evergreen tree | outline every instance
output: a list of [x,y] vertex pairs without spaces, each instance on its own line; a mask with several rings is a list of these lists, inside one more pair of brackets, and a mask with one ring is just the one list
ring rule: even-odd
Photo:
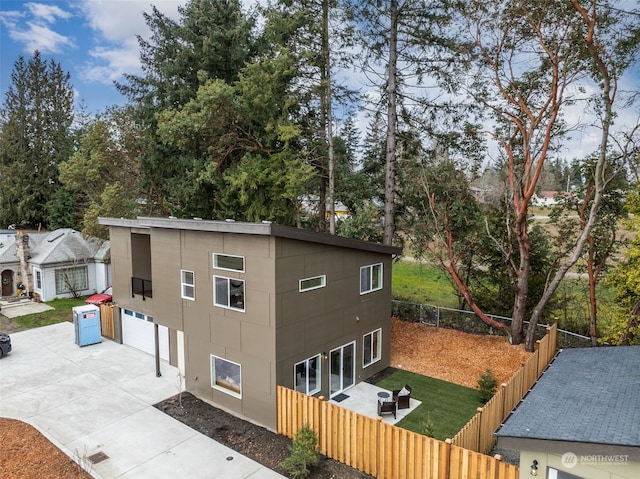
[[0,225],[13,225],[25,227],[49,227],[48,205],[54,198],[59,185],[58,178],[58,167],[72,154],[73,138],[71,128],[73,120],[73,91],[69,76],[55,60],[44,61],[36,50],[28,61],[21,55],[15,63],[11,77],[12,83],[7,92],[0,119]]

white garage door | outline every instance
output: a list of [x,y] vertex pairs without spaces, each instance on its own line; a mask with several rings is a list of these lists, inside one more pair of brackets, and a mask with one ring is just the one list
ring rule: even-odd
[[[122,320],[122,327],[123,343],[155,356],[155,338],[154,325],[152,317],[124,309],[121,316]],[[168,328],[159,324],[159,346],[160,358],[169,361],[169,349]]]

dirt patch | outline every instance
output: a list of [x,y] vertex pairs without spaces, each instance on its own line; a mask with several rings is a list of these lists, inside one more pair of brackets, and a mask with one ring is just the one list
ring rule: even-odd
[[[156,405],[157,408],[194,429],[228,447],[285,476],[285,471],[280,467],[280,463],[289,456],[289,448],[291,440],[254,424],[240,419],[201,400],[188,393],[182,393],[182,406],[181,408],[178,395]],[[321,456],[320,462],[309,477],[313,479],[368,479],[370,476],[337,461]]]
[[531,354],[525,351],[522,345],[512,346],[504,336],[475,335],[454,330],[407,322],[392,318],[392,337],[391,366],[473,388],[477,387],[477,381],[487,368],[491,368],[499,384],[506,382],[516,373]]
[[90,478],[70,457],[65,454],[33,427],[21,421],[4,418],[0,418],[0,477],[7,478],[33,479]]
[[0,315],[0,331],[10,334],[16,332],[21,331],[27,329],[20,325],[14,320],[7,317],[1,314]]

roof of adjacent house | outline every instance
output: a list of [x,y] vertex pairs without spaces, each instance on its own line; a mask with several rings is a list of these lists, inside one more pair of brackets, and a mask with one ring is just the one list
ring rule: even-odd
[[229,221],[221,221],[194,219],[160,218],[139,217],[135,219],[113,218],[105,218],[101,217],[98,222],[102,225],[133,228],[161,228],[243,234],[273,236],[336,246],[393,255],[398,255],[402,253],[402,248],[317,232],[268,222],[256,223]]
[[[92,259],[103,260],[108,259],[109,253],[109,242],[93,237],[88,237],[75,230],[68,228],[62,228],[49,232],[28,232],[30,254],[29,263],[40,265],[67,263]],[[0,243],[0,264],[19,263],[16,253],[16,241],[19,235],[12,235],[12,237],[7,236],[5,241]]]
[[640,346],[565,349],[561,352],[496,434],[499,438],[512,438],[563,441],[620,446],[640,446]]

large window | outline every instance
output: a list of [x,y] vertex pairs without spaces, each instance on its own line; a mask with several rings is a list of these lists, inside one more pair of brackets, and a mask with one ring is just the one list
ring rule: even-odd
[[195,273],[191,271],[181,270],[181,297],[184,299],[195,300]]
[[244,256],[229,255],[214,253],[213,258],[213,267],[218,269],[234,271],[241,272],[245,272]]
[[56,294],[61,294],[73,292],[79,292],[88,289],[88,270],[87,266],[82,266],[80,267],[76,267],[57,269],[55,273]]
[[303,279],[299,281],[299,291],[302,292],[309,291],[315,289],[321,288],[326,286],[326,275],[319,276]]
[[319,353],[318,355],[298,363],[294,365],[295,385],[295,390],[310,395],[320,392],[321,386],[321,357]]
[[381,262],[377,264],[365,266],[360,268],[360,294],[364,294],[381,289],[383,280],[383,266]]
[[382,329],[378,329],[363,336],[363,367],[366,367],[380,360],[381,359],[382,343]]
[[217,276],[214,276],[214,304],[221,307],[241,311],[245,311],[245,284],[244,280],[230,278]]
[[212,355],[211,356],[211,384],[212,388],[219,390],[238,398],[241,398],[242,394],[242,390],[241,365],[237,363]]

